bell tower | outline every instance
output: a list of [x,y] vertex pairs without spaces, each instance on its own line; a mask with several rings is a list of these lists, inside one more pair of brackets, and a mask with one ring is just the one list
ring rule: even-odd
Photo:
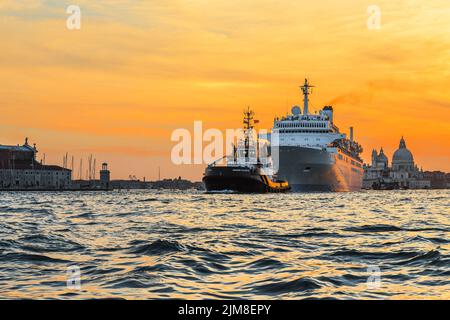
[[102,168],[100,172],[100,182],[102,187],[105,188],[109,188],[110,180],[110,172],[108,168],[108,164],[107,163],[103,163],[102,166]]

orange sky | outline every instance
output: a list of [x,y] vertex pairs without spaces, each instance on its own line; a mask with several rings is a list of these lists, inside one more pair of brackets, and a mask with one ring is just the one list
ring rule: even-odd
[[108,161],[114,178],[127,178],[130,174],[155,180],[160,165],[163,177],[181,176],[200,180],[203,167],[178,167],[171,164],[170,151],[175,143],[170,141],[171,132],[177,128],[192,128],[193,120],[203,120],[205,128],[235,128],[240,126],[242,109],[248,104],[255,110],[263,128],[270,128],[274,115],[282,115],[294,104],[301,104],[298,87],[306,76],[317,86],[311,98],[312,109],[317,110],[330,102],[335,108],[336,123],[344,132],[352,124],[355,128],[356,137],[364,148],[363,158],[368,162],[372,148],[383,146],[390,158],[402,134],[418,165],[425,169],[450,171],[450,7],[447,0],[376,0],[382,11],[381,30],[369,30],[366,25],[368,7],[374,1],[352,0],[287,1],[279,0],[189,0],[132,1],[128,0],[77,1],[82,11],[81,31],[69,31],[66,27],[66,7],[72,2],[49,0],[5,0],[0,3],[0,144],[21,144],[26,136],[38,144],[39,155],[46,154],[47,163],[61,164],[64,152],[75,155],[76,162],[92,153],[98,162]]

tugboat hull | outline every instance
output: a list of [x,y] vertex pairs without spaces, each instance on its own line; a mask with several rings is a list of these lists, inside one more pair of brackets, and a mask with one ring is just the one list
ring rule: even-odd
[[205,187],[208,192],[221,191],[230,191],[244,193],[256,193],[279,192],[284,192],[289,190],[289,186],[284,182],[278,182],[272,181],[265,175],[261,174],[255,169],[244,167],[225,167],[220,166],[216,167],[207,167],[203,180]]

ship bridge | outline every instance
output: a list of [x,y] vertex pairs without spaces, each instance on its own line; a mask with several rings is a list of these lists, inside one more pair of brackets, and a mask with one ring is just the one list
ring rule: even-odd
[[[287,116],[281,119],[275,119],[272,131],[273,143],[279,142],[279,145],[296,146],[303,146],[323,148],[326,147],[334,141],[341,139],[345,139],[346,135],[340,133],[338,128],[331,122],[327,116],[322,114],[320,115],[305,118],[293,115]],[[295,112],[295,106],[292,111]]]
[[293,107],[290,114],[283,117],[274,119],[274,124],[272,131],[274,145],[287,146],[303,146],[323,149],[335,141],[341,139],[345,139],[347,135],[339,133],[339,128],[333,124],[333,108],[330,106],[326,106],[316,114],[310,114],[308,110],[309,102],[309,96],[312,87],[306,78],[305,83],[301,88],[304,98],[303,115],[300,107],[296,106]]

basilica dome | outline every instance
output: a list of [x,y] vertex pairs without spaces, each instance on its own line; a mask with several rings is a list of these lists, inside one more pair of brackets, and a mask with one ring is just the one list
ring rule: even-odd
[[395,152],[393,156],[393,162],[399,162],[397,161],[406,162],[413,162],[413,156],[411,152],[406,148],[406,144],[404,138],[403,140],[403,136],[400,142],[399,149],[395,151]]
[[402,136],[402,139],[400,140],[399,149],[394,152],[392,163],[392,169],[395,171],[404,171],[402,170],[410,171],[414,170],[414,161],[412,153],[406,148],[406,143]]
[[407,149],[406,148],[404,149],[399,149],[394,153],[393,158],[393,162],[402,161],[413,161],[413,157],[411,152]]

